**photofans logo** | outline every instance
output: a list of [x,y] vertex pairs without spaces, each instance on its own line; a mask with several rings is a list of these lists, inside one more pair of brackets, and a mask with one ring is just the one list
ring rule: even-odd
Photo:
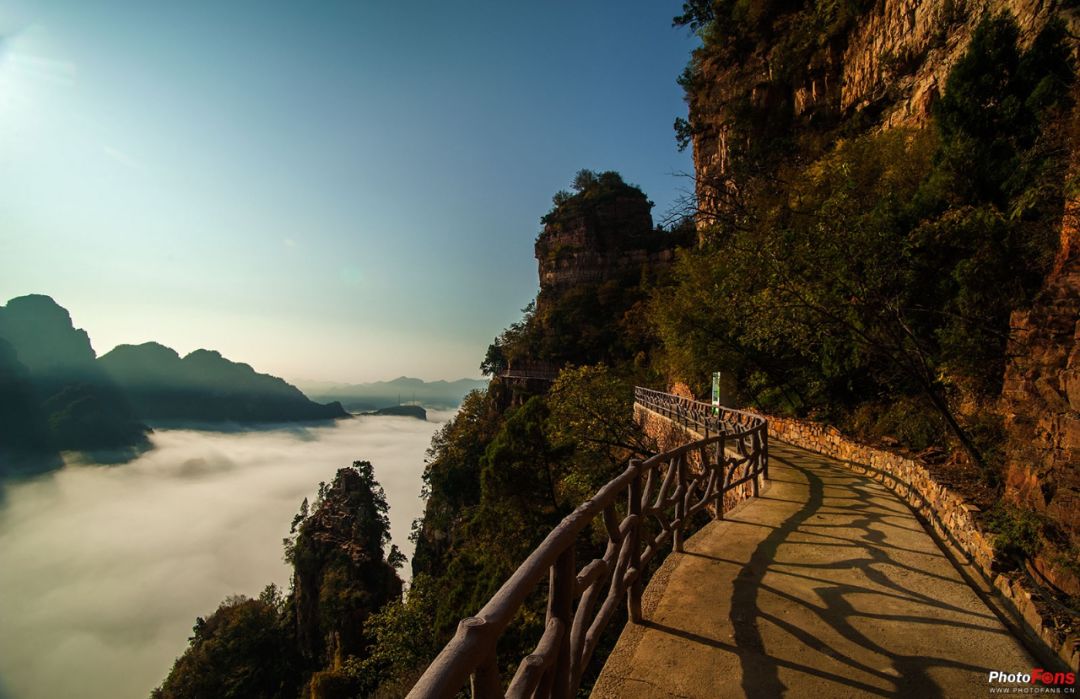
[[990,671],[988,678],[991,694],[1015,695],[1020,694],[1063,694],[1074,695],[1076,691],[1076,677],[1074,672],[1053,672],[1036,668],[1028,672],[1016,672],[1012,673],[997,671]]

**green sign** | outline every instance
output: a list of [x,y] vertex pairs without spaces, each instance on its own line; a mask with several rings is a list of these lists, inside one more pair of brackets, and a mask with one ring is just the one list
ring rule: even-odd
[[713,415],[719,415],[720,397],[720,382],[721,372],[713,372],[712,377],[712,397]]

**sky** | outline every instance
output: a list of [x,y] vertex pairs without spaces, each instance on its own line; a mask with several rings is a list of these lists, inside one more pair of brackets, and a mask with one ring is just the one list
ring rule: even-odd
[[533,244],[552,197],[580,168],[617,170],[651,196],[658,221],[689,186],[690,155],[676,150],[671,122],[687,111],[676,81],[697,39],[670,25],[681,1],[448,2],[217,0],[166,3],[141,0],[0,0],[0,303],[26,293],[48,293],[71,312],[76,325],[87,330],[99,355],[122,343],[161,342],[184,354],[202,346],[293,381],[373,381],[407,374],[430,380],[477,376],[485,348],[538,292]]

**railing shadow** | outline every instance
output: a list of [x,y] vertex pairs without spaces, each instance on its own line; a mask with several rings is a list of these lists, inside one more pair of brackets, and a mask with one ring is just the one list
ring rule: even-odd
[[[956,581],[911,564],[898,557],[941,556],[934,546],[923,549],[895,545],[886,540],[888,529],[914,531],[904,524],[916,521],[910,513],[873,502],[888,494],[869,483],[852,482],[852,476],[823,460],[803,459],[809,466],[788,458],[781,446],[771,452],[772,468],[783,467],[773,481],[807,488],[806,501],[766,494],[762,500],[775,500],[780,507],[798,506],[778,524],[746,520],[745,525],[769,529],[747,558],[729,559],[688,548],[684,555],[741,567],[733,580],[727,621],[733,634],[731,644],[696,632],[699,627],[681,628],[653,620],[643,622],[647,628],[736,655],[741,671],[740,689],[747,698],[770,699],[801,688],[787,686],[781,678],[781,669],[793,670],[837,684],[836,692],[883,696],[941,697],[944,691],[934,679],[934,671],[945,667],[980,673],[986,668],[933,655],[900,652],[860,629],[859,621],[900,622],[912,628],[955,629],[1007,635],[1006,631],[988,626],[992,613],[967,610],[904,582],[912,572],[932,581]],[[852,672],[847,676],[776,652],[778,633],[787,637],[791,645],[822,653]],[[784,556],[798,546],[851,548],[851,554],[824,562],[808,562]],[[877,595],[898,603],[926,608],[926,613],[895,613],[856,604],[867,595]],[[786,579],[812,586],[813,595],[800,596],[785,588]],[[866,662],[870,654],[889,659],[890,669]],[[844,641],[860,655],[841,652],[829,638]],[[775,613],[783,603],[804,611],[797,615]],[[859,582],[837,579],[853,569],[860,573]],[[771,626],[768,643],[762,634],[763,623]],[[843,537],[821,531],[845,529]],[[835,518],[850,514],[852,519],[836,524]],[[834,521],[814,521],[825,513]],[[737,516],[730,523],[743,524]]]

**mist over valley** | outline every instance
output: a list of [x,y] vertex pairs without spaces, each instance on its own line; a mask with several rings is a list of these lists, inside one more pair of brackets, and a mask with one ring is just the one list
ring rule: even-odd
[[161,682],[175,658],[184,650],[197,616],[206,617],[229,595],[257,596],[269,582],[287,590],[290,571],[282,557],[282,540],[303,498],[313,498],[321,481],[331,481],[337,469],[360,459],[371,461],[389,502],[392,541],[411,559],[410,527],[424,506],[419,496],[425,453],[433,434],[453,413],[429,409],[427,422],[410,417],[362,416],[324,426],[300,424],[231,432],[158,429],[149,435],[152,448],[130,462],[109,466],[83,461],[69,453],[61,470],[5,483],[0,494],[0,653],[0,698],[29,699],[75,696],[94,698],[144,697]]

